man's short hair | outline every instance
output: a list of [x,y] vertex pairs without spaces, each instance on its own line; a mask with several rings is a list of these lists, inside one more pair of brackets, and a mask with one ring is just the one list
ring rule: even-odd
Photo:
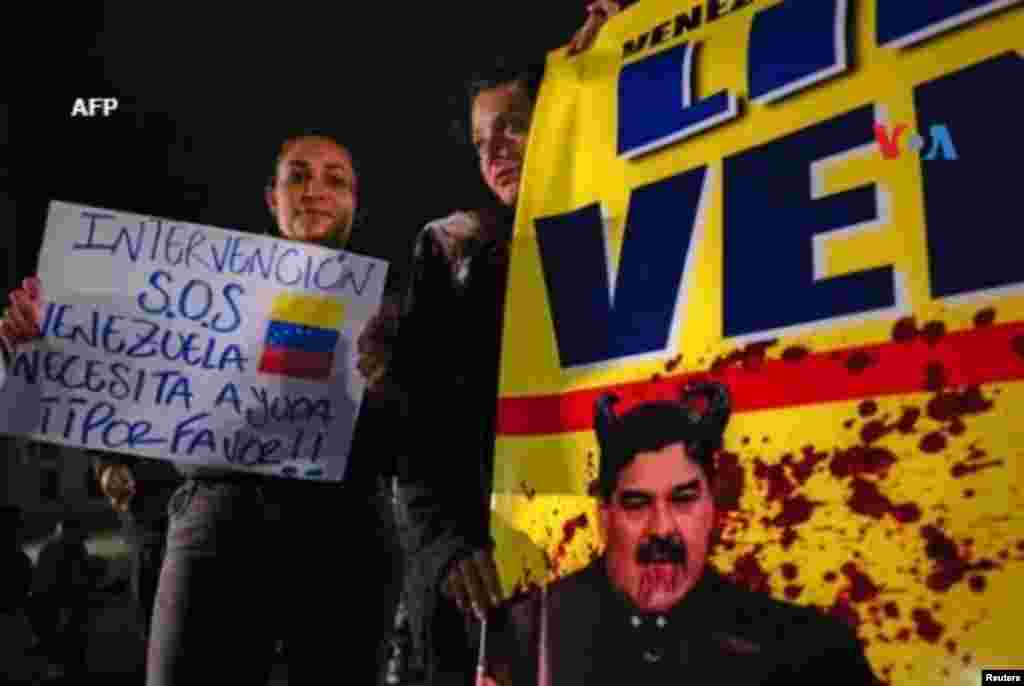
[[[709,481],[714,478],[714,456],[721,447],[723,434],[731,412],[731,401],[726,387],[717,383],[705,383],[685,388],[680,401],[660,401],[643,403],[620,417],[615,415],[613,407],[620,400],[614,395],[604,395],[596,402],[594,428],[600,449],[597,494],[606,504],[614,493],[620,474],[638,453],[658,451],[675,443],[683,443],[691,459],[701,468]],[[695,397],[703,397],[708,405],[702,413],[692,409],[687,402]]]
[[458,112],[452,123],[452,134],[461,145],[470,146],[472,137],[471,113],[473,102],[480,93],[517,81],[523,83],[531,100],[536,101],[544,71],[544,63],[537,60],[505,55],[497,58],[475,70],[464,83],[463,93],[452,100]]

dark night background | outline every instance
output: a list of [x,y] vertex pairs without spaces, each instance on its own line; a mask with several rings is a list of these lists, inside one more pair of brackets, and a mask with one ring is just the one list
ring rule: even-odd
[[[430,219],[479,203],[486,195],[468,147],[460,147],[450,131],[452,119],[465,113],[451,101],[461,93],[461,82],[482,62],[499,55],[537,55],[566,43],[585,18],[585,1],[496,3],[419,3],[401,1],[368,3],[275,3],[268,6],[165,3],[76,3],[54,12],[41,51],[22,54],[41,69],[29,85],[31,97],[20,101],[18,138],[8,131],[9,105],[0,110],[4,154],[0,169],[5,205],[5,242],[17,254],[16,272],[5,279],[9,287],[34,270],[49,202],[55,199],[258,233],[271,222],[261,191],[281,139],[295,129],[321,128],[350,144],[361,166],[361,203],[369,214],[351,248],[392,261],[393,287],[401,287],[415,231]],[[120,109],[109,118],[70,117],[75,98],[109,96],[120,98]],[[23,162],[12,165],[13,139],[23,151]]]

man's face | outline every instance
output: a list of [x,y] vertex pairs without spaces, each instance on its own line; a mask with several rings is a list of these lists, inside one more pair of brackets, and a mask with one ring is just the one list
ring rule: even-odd
[[328,138],[316,137],[302,137],[289,142],[285,148],[278,163],[274,187],[267,191],[267,202],[282,235],[298,241],[313,242],[340,248],[346,245],[350,236],[356,207],[356,179],[351,158],[347,150]]
[[640,611],[665,612],[680,601],[699,579],[704,569],[714,517],[714,505],[704,471],[689,457],[682,443],[676,443],[654,452],[640,452],[620,474],[616,488],[609,501],[599,507],[600,521],[607,545],[606,554],[607,569],[613,585],[628,596]]
[[473,144],[477,152],[481,172],[486,183],[505,206],[514,207],[518,196],[521,169],[533,107],[533,103],[524,84],[520,81],[514,81],[481,92],[473,100],[471,115]]

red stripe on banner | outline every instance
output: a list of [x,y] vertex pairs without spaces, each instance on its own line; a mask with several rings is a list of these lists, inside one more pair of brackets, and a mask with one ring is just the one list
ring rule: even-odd
[[263,373],[274,374],[306,379],[321,380],[329,377],[333,364],[333,352],[309,352],[269,346],[264,349],[260,360],[259,371]]
[[782,359],[764,359],[765,344],[754,344],[723,358],[710,370],[662,376],[647,381],[627,383],[554,395],[503,398],[499,400],[497,432],[501,435],[544,435],[592,429],[594,401],[603,393],[615,393],[623,400],[620,411],[645,401],[678,399],[680,387],[687,382],[712,379],[726,384],[732,393],[734,410],[740,412],[853,400],[861,398],[939,390],[943,386],[965,386],[1024,379],[1024,321],[947,333],[926,327],[921,333],[912,327],[910,340],[810,354],[797,347],[785,349]]

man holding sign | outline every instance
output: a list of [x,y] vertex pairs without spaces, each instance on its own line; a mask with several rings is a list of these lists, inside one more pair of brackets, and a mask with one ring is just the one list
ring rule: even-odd
[[[319,683],[342,664],[354,682],[369,683],[376,677],[378,649],[389,622],[396,589],[391,528],[380,522],[372,451],[383,452],[363,412],[351,452],[361,455],[337,468],[336,455],[316,456],[332,438],[319,432],[314,440],[298,429],[292,453],[313,450],[312,460],[279,459],[279,440],[242,439],[234,432],[234,450],[227,450],[232,436],[200,423],[208,415],[196,414],[179,423],[164,443],[187,479],[170,500],[167,543],[152,620],[147,663],[147,683],[151,686],[199,683],[265,683],[274,657],[275,642],[284,638],[289,658],[289,684]],[[212,409],[233,408],[250,429],[311,420],[327,424],[355,406],[340,407],[332,400],[352,398],[344,341],[338,339],[346,313],[337,299],[308,293],[313,289],[329,294],[331,285],[345,284],[345,265],[356,256],[316,250],[313,245],[340,251],[348,244],[357,211],[357,177],[351,153],[330,136],[300,135],[283,141],[265,197],[281,239],[264,252],[245,252],[244,237],[221,239],[195,232],[174,242],[170,232],[140,233],[131,260],[162,257],[176,250],[188,266],[253,277],[221,288],[227,308],[201,322],[204,331],[233,332],[246,314],[252,314],[261,349],[249,357],[210,335],[205,356],[197,355],[198,334],[179,335],[179,350],[168,335],[157,349],[169,362],[184,361],[211,377],[251,359],[256,373],[281,380],[282,388],[303,389],[315,382],[324,394],[320,399],[284,395],[271,399],[266,388],[251,388],[257,402],[244,408],[234,382],[224,384]],[[15,294],[3,329],[16,341],[62,336],[71,326],[45,321],[40,284],[31,279]],[[195,318],[183,299],[176,312],[163,306],[174,274],[164,269],[149,276],[150,288],[138,297],[139,308],[163,318]],[[334,629],[350,621],[349,590],[372,587],[377,611],[362,609],[365,623],[348,631]],[[102,255],[116,251],[123,243],[94,236],[91,229],[78,246]],[[116,340],[117,328],[140,319],[105,323],[100,341],[109,354],[126,351]],[[241,295],[262,286],[276,278],[276,290],[266,289],[259,312],[248,313]],[[325,544],[324,527],[344,525],[343,552]],[[123,503],[123,480],[106,480],[108,495]],[[280,479],[271,475],[328,477],[343,484]],[[205,446],[218,457],[222,442],[228,462],[199,458]],[[205,285],[192,279],[186,289],[201,293]],[[155,234],[151,249],[140,250],[141,241]],[[194,394],[186,383],[179,393],[189,399]]]

